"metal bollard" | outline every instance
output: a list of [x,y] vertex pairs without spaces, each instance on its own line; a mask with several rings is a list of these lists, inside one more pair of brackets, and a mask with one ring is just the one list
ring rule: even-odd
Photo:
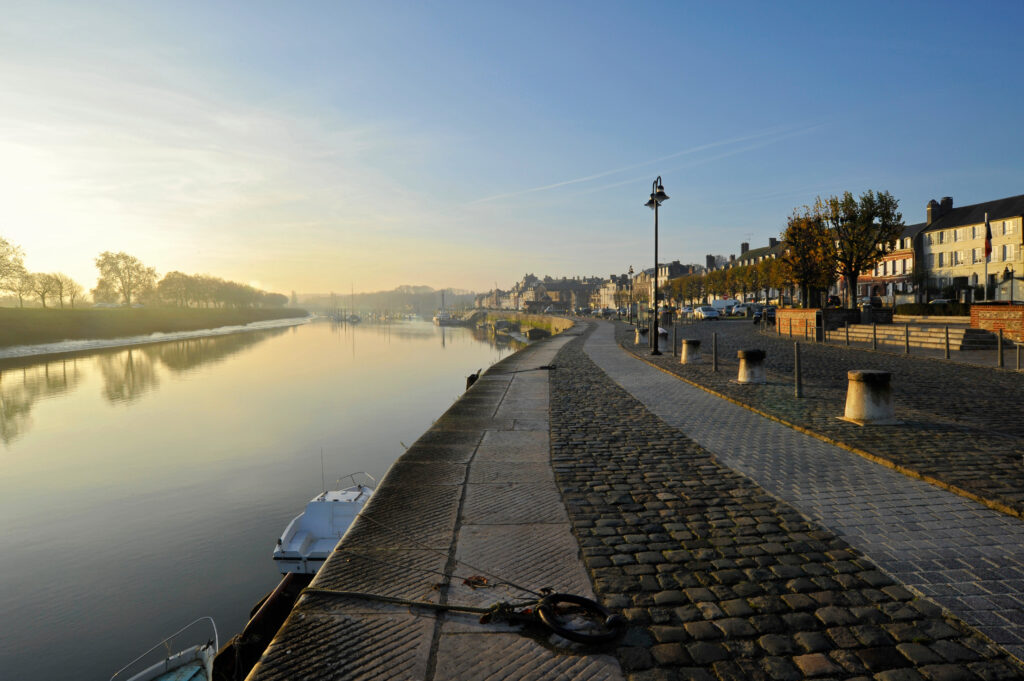
[[945,336],[945,342],[944,359],[950,359],[949,328],[947,324],[944,328]]
[[846,346],[850,346],[849,327],[849,322],[848,319],[845,323],[845,342]]
[[1021,369],[1021,345],[1017,343],[1016,348],[1016,368],[1019,372]]
[[713,332],[712,337],[712,371],[717,373],[718,369],[718,364],[717,341],[717,332]]
[[999,329],[998,337],[997,354],[997,366],[1000,368],[1004,368],[1003,333],[1003,329]]
[[674,357],[676,356],[677,338],[677,327],[673,324],[672,347],[672,356]]
[[794,342],[794,369],[795,391],[795,398],[803,398],[800,358],[800,351],[799,342]]
[[877,335],[877,323],[872,322],[872,350],[878,350]]
[[905,354],[910,355],[910,341],[909,324],[905,324]]

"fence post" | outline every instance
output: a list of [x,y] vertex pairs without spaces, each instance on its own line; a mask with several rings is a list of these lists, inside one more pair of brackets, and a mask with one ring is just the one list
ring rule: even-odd
[[1004,368],[1003,333],[1003,329],[999,329],[997,351],[997,364],[999,368]]
[[800,358],[800,351],[799,342],[794,342],[794,369],[795,391],[795,398],[803,398]]
[[877,323],[872,322],[872,349],[876,351],[878,347],[877,338]]
[[1016,368],[1019,372],[1021,369],[1021,346],[1018,342],[1016,345]]
[[944,358],[948,360],[950,357],[949,329],[947,324],[944,328],[945,336],[945,345]]
[[718,369],[718,364],[717,341],[717,332],[713,332],[712,337],[712,371],[717,373]]
[[677,326],[673,324],[672,345],[672,356],[674,357],[676,356],[677,336]]
[[905,354],[910,355],[910,341],[909,322],[905,326]]

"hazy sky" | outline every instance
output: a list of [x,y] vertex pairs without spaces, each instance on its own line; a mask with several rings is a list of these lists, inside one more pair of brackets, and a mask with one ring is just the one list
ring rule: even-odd
[[0,235],[22,246],[31,271],[66,271],[88,287],[95,285],[94,257],[103,250],[125,250],[159,271],[206,272],[282,292],[364,291],[414,284],[482,290],[510,284],[527,272],[556,275],[617,273],[653,262],[653,215],[643,205],[659,173],[671,198],[661,211],[660,259],[702,263],[704,253],[738,253],[741,240],[760,246],[779,234],[791,209],[824,194],[883,188],[898,197],[907,223],[923,221],[926,201],[951,194],[956,206],[1024,193],[1023,3],[857,2],[363,2],[8,2],[0,22]]

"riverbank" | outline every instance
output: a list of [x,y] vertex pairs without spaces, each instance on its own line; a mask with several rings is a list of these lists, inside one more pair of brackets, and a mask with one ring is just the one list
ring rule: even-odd
[[272,320],[303,317],[309,315],[305,310],[293,308],[251,309],[134,308],[66,309],[18,308],[0,308],[0,348],[56,343],[63,341],[122,338],[157,333],[171,333],[242,325]]

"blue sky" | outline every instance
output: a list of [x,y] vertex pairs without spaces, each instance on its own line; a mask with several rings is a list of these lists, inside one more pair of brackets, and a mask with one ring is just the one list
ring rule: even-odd
[[481,290],[510,284],[526,272],[557,275],[609,274],[652,264],[654,219],[643,204],[658,174],[672,199],[661,209],[660,259],[702,263],[705,253],[738,253],[741,240],[761,245],[780,233],[792,208],[840,191],[889,190],[900,200],[906,222],[920,222],[928,199],[952,195],[956,206],[1024,193],[1021,66],[1022,3],[601,3],[372,3],[8,2],[0,29],[0,235],[24,247],[30,270],[66,272],[92,287],[96,274],[91,261],[102,250],[127,250],[160,271],[206,272],[284,291],[377,290],[408,283]]

